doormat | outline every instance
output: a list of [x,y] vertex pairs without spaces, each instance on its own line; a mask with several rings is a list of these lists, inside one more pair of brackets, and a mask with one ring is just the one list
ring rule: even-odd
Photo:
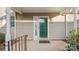
[[39,43],[50,43],[50,41],[48,40],[40,40]]

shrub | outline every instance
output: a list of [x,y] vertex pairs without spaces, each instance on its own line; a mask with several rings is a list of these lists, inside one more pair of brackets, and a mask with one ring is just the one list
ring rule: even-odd
[[70,50],[74,51],[78,51],[79,49],[79,29],[78,27],[77,31],[73,29],[70,31],[67,43],[68,43],[67,49]]
[[5,41],[5,34],[1,33],[0,34],[0,41]]

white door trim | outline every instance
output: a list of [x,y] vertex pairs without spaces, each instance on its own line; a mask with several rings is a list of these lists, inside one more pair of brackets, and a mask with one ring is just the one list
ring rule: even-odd
[[[33,16],[33,22],[34,20],[33,24],[34,22],[33,27],[33,31],[34,35],[33,33],[34,40],[38,40],[39,38],[39,22],[38,24],[39,20],[37,20],[41,17],[45,17],[48,18],[48,35],[47,39],[49,39],[49,19],[50,21],[49,16]],[[35,36],[35,24],[37,28],[36,30],[37,32],[37,36]],[[38,26],[37,27],[37,25],[38,25]]]
[[37,22],[38,16],[33,16],[33,38],[34,40],[38,40],[37,28]]

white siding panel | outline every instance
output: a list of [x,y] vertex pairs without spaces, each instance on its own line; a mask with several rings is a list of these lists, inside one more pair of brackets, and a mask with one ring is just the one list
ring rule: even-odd
[[65,39],[65,23],[61,22],[53,22],[55,23],[50,23],[50,30],[49,28],[50,32],[50,39]]
[[50,39],[65,39],[65,20],[64,16],[59,15],[51,19],[52,20],[49,25],[49,29],[50,33],[48,34],[50,34],[49,38],[50,36]]
[[16,25],[16,31],[17,37],[24,35],[28,35],[28,39],[32,39],[33,37],[33,23],[31,22],[17,22]]

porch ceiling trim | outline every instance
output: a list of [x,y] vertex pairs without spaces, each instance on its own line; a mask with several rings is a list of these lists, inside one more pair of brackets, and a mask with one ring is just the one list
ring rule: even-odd
[[23,13],[39,13],[37,12],[42,13],[58,13],[63,12],[63,10],[67,9],[64,7],[12,7],[11,9],[18,13],[22,14]]
[[22,13],[21,9],[17,7],[18,8],[12,7],[11,9],[16,12],[20,14],[22,14]]

